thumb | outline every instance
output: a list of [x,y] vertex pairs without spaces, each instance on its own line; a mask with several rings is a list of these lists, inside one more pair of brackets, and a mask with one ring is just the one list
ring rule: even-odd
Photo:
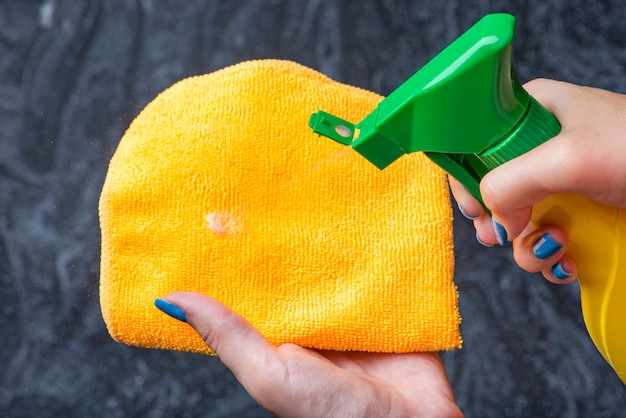
[[266,369],[276,355],[276,350],[251,324],[219,302],[200,293],[188,292],[176,292],[167,295],[162,299],[157,299],[156,306],[164,312],[180,320],[188,322],[198,333],[206,343],[217,355],[220,359],[233,373],[244,387],[252,388],[259,378],[256,374]]
[[566,188],[566,171],[560,161],[564,159],[562,150],[565,134],[560,134],[530,151],[494,169],[485,175],[480,185],[482,194],[485,204],[492,212],[494,221],[503,226],[509,241],[515,239],[526,227],[530,220],[532,212],[532,206],[554,193],[563,192]]

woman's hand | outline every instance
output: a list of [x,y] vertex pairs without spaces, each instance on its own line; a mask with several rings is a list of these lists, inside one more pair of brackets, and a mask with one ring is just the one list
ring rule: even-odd
[[444,368],[437,353],[385,354],[354,352],[336,352],[316,351],[289,344],[273,347],[248,322],[215,300],[197,293],[180,292],[168,295],[157,304],[165,312],[190,324],[233,373],[244,387],[257,402],[275,416],[294,417],[454,417],[462,415],[455,402]]
[[541,272],[550,281],[556,283],[568,283],[576,279],[577,271],[575,261],[564,255],[567,248],[567,238],[562,230],[552,225],[535,226],[530,223],[532,205],[555,193],[578,194],[599,202],[618,207],[626,207],[626,165],[624,161],[626,154],[626,96],[599,89],[550,80],[538,79],[526,84],[525,89],[557,117],[562,126],[560,134],[527,153],[494,169],[485,176],[481,183],[481,194],[486,205],[493,213],[490,217],[478,202],[455,179],[450,179],[451,189],[463,213],[469,218],[474,220],[478,240],[485,245],[505,244],[512,241],[515,259],[522,269],[532,272]]

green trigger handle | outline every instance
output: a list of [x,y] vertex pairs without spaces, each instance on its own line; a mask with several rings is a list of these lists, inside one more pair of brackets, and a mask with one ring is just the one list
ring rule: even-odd
[[[484,17],[429,62],[387,97],[364,119],[354,124],[322,111],[312,114],[308,123],[313,131],[352,148],[381,170],[405,154],[422,152],[456,179],[485,206],[479,188],[480,180],[490,170],[531,150],[559,133],[561,126],[554,116],[525,91],[516,77],[512,64],[512,45],[515,23],[514,17],[507,14],[492,14]],[[597,348],[626,384],[626,255],[626,209],[606,206],[577,195],[554,194],[533,206],[532,221],[538,225],[558,225],[568,236],[567,255],[576,261],[583,316],[589,333]]]
[[559,133],[560,125],[555,117],[529,95],[520,84],[514,72],[511,60],[515,18],[507,14],[490,14],[482,19],[440,53],[380,103],[374,111],[356,125],[322,111],[312,115],[308,124],[314,131],[353,148],[381,170],[403,155],[414,152],[422,152],[464,185],[467,190],[484,205],[479,188],[480,180],[489,170],[526,152]]

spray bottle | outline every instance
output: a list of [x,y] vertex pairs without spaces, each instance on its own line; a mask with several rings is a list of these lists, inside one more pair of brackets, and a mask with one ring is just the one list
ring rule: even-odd
[[[317,133],[351,147],[381,170],[403,155],[414,152],[422,152],[464,185],[469,192],[482,203],[479,186],[481,178],[490,170],[530,150],[558,134],[561,128],[556,118],[525,91],[515,75],[512,64],[512,44],[516,18],[507,14],[490,14],[483,18],[436,56],[379,104],[375,110],[356,125],[322,111],[312,114],[308,125]],[[626,384],[626,240],[626,210],[597,203],[577,195],[554,194],[534,206],[531,220],[540,225],[549,224],[560,226],[568,236],[568,253],[577,263],[583,316],[589,333],[599,351]]]

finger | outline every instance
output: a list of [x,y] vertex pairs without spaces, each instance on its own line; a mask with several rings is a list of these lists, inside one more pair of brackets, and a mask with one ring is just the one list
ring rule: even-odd
[[276,348],[269,343],[250,323],[217,301],[201,294],[192,292],[176,292],[168,295],[162,299],[173,304],[184,311],[188,323],[192,326],[226,366],[233,372],[243,386],[250,391],[259,380],[256,376],[256,371],[268,370],[276,360],[277,356]]
[[471,220],[477,220],[485,211],[480,202],[473,197],[462,184],[451,176],[448,176],[450,187],[453,195],[458,205],[459,210],[464,217]]
[[313,412],[322,416],[337,416],[326,411],[332,409],[335,405],[308,405],[313,409],[308,414],[305,404],[311,399],[327,399],[338,393],[348,398],[352,398],[349,392],[350,386],[345,373],[321,354],[292,344],[284,344],[279,347],[274,347],[246,320],[215,300],[198,293],[186,292],[178,292],[167,295],[164,299],[184,312],[187,321],[197,332],[233,373],[242,385],[257,402],[271,413],[278,416],[314,416]]
[[549,281],[555,284],[566,284],[574,282],[577,278],[577,267],[575,262],[568,256],[564,256],[559,262],[550,268],[542,271],[543,276]]
[[530,220],[532,212],[532,205],[544,199],[550,195],[551,191],[546,188],[544,181],[544,171],[539,167],[537,161],[543,161],[545,157],[536,151],[541,146],[504,164],[487,173],[481,182],[481,193],[486,205],[492,212],[492,216],[495,221],[494,227],[503,226],[506,238],[511,241],[517,237],[526,227]]
[[485,210],[481,203],[473,197],[465,187],[449,174],[448,179],[452,193],[459,206],[459,210],[463,216],[470,220],[474,221],[474,226],[476,230],[476,239],[482,246],[491,247],[497,243],[493,230],[491,216]]
[[536,228],[530,224],[513,243],[514,258],[517,264],[523,269],[530,272],[537,272],[549,270],[563,257],[567,249],[567,238],[565,233],[560,229],[554,226],[548,225]]
[[484,246],[490,247],[498,243],[494,230],[491,216],[488,213],[484,212],[479,218],[474,221],[474,227],[476,230],[476,238],[479,243]]

